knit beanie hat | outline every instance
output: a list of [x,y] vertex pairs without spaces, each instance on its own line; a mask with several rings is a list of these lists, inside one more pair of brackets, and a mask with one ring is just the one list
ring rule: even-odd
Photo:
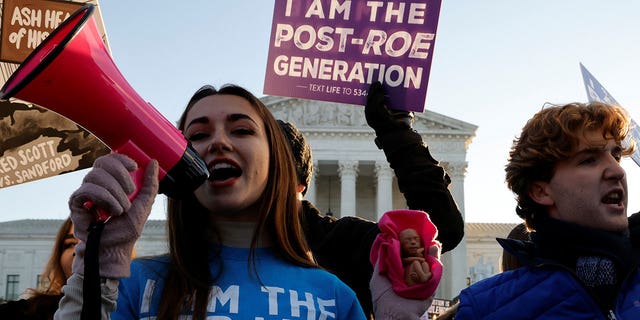
[[528,232],[526,225],[523,223],[516,225],[509,233],[507,237],[507,238],[525,241],[529,241],[530,239],[529,230]]
[[298,183],[306,187],[302,194],[306,194],[311,178],[313,167],[311,150],[302,133],[292,124],[278,119],[277,121],[286,137],[292,152],[295,161],[296,173],[298,179]]

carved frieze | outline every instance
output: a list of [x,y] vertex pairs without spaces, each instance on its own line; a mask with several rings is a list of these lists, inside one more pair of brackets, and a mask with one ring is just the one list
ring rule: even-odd
[[[373,132],[366,122],[364,114],[364,107],[360,106],[292,98],[268,97],[261,98],[276,118],[291,122],[301,129],[308,131],[318,131],[336,129],[343,129],[346,133],[361,132]],[[453,136],[463,136],[466,141],[475,135],[476,126],[428,110],[423,113],[414,113],[414,129],[424,135],[446,135],[457,140],[461,138]]]

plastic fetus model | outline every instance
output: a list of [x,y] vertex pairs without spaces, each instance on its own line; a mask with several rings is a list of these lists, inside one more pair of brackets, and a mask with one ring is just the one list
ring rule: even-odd
[[410,228],[408,228],[401,231],[398,236],[401,248],[402,261],[405,269],[405,281],[407,285],[413,285],[427,282],[431,277],[431,273],[429,265],[426,261],[424,254],[425,254],[425,249],[422,243],[422,241],[417,231]]
[[393,291],[400,296],[406,298],[424,300],[434,295],[442,276],[443,266],[439,259],[440,243],[436,240],[438,233],[436,226],[431,221],[427,213],[419,210],[399,209],[386,212],[380,219],[378,225],[381,232],[376,236],[370,252],[370,261],[379,274],[387,276],[391,283]]

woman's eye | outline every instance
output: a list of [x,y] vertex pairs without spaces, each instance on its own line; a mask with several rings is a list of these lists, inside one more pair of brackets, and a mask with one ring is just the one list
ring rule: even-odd
[[187,136],[187,140],[192,141],[197,141],[202,139],[206,137],[208,135],[204,133],[196,133]]
[[233,130],[234,135],[235,134],[242,135],[250,135],[254,134],[254,131],[250,129],[245,128],[242,128]]

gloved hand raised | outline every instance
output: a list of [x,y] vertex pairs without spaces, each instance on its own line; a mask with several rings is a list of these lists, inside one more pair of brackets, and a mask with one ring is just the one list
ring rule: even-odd
[[129,172],[137,169],[137,163],[125,155],[113,153],[98,158],[94,163],[93,168],[85,177],[81,186],[70,197],[69,204],[72,220],[74,224],[74,234],[80,241],[75,248],[75,256],[72,269],[74,273],[84,274],[84,256],[89,226],[96,216],[83,205],[88,201],[92,201],[94,206],[106,211],[112,216],[106,224],[101,237],[99,254],[100,264],[100,277],[114,279],[128,277],[130,273],[129,266],[134,245],[141,233],[144,225],[150,213],[152,205],[158,192],[158,164],[156,160],[151,161],[144,172],[142,186],[132,202],[127,196],[135,191],[135,185]]
[[385,90],[383,86],[380,82],[375,82],[370,85],[365,108],[365,117],[368,125],[373,128],[378,138],[381,137],[391,132],[398,130],[406,130],[411,128],[414,116],[413,112],[389,109],[385,104]]
[[[390,280],[386,276],[379,274],[378,263],[376,263],[370,283],[370,287],[372,298],[375,319],[398,320],[416,320],[426,313],[433,300],[433,296],[427,299],[412,299],[403,297],[397,294],[393,289]],[[440,258],[440,250],[439,246],[430,246],[428,254],[438,259]]]

